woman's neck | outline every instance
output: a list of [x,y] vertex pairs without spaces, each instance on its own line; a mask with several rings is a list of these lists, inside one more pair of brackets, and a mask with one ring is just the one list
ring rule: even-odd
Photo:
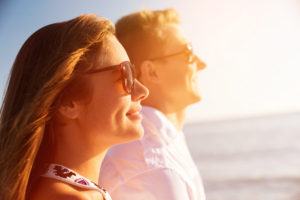
[[[59,136],[59,140],[56,140],[56,151],[55,151],[53,163],[63,165],[75,171],[81,175],[84,176],[97,184],[99,177],[101,164],[107,151],[107,147],[105,148],[100,146],[96,147],[93,147],[90,142],[85,142],[79,135],[81,134],[74,130],[66,134],[62,133],[64,132],[54,133]],[[73,133],[70,138],[69,133]]]

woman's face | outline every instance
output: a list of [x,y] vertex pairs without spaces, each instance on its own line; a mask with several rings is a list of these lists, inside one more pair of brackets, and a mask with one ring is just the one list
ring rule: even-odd
[[[139,138],[143,133],[143,129],[141,125],[141,114],[140,116],[141,107],[140,102],[148,96],[148,89],[143,86],[140,82],[136,81],[131,93],[129,95],[123,88],[121,74],[121,70],[110,70],[86,75],[90,85],[92,88],[92,95],[89,103],[81,106],[81,111],[78,120],[81,131],[90,142],[98,143],[98,141],[105,145],[109,146]],[[109,36],[106,40],[104,49],[99,56],[94,69],[99,69],[114,65],[117,65],[125,61],[129,61],[126,51],[114,36]]]

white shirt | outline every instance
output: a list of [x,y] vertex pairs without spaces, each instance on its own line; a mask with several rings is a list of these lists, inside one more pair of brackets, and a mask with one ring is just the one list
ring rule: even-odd
[[163,113],[153,108],[144,106],[142,111],[143,119],[142,123],[144,128],[144,136],[139,140],[128,143],[115,146],[110,149],[105,158],[101,167],[99,184],[108,190],[113,200],[205,200],[205,196],[202,182],[194,162],[187,147],[183,132],[178,132],[172,123],[167,119]]

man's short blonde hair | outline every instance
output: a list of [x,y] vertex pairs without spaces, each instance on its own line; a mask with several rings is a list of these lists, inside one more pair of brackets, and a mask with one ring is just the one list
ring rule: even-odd
[[158,56],[162,55],[163,47],[165,40],[167,36],[163,29],[165,25],[173,24],[178,25],[179,23],[179,16],[177,12],[173,9],[166,9],[164,10],[157,10],[153,11],[147,10],[130,14],[119,19],[116,24],[116,35],[119,40],[126,50],[131,60],[137,67],[137,73],[138,71],[138,67],[142,61]]

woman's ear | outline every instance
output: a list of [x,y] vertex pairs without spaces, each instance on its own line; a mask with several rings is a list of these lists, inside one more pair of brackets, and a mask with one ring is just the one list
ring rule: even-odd
[[143,81],[150,82],[158,82],[160,81],[158,72],[156,68],[157,67],[152,61],[146,60],[142,62],[140,66],[140,76],[141,82],[145,82]]
[[58,113],[63,117],[67,119],[75,119],[79,117],[80,111],[80,105],[77,103],[79,102],[71,101],[67,103],[65,103],[59,106]]

